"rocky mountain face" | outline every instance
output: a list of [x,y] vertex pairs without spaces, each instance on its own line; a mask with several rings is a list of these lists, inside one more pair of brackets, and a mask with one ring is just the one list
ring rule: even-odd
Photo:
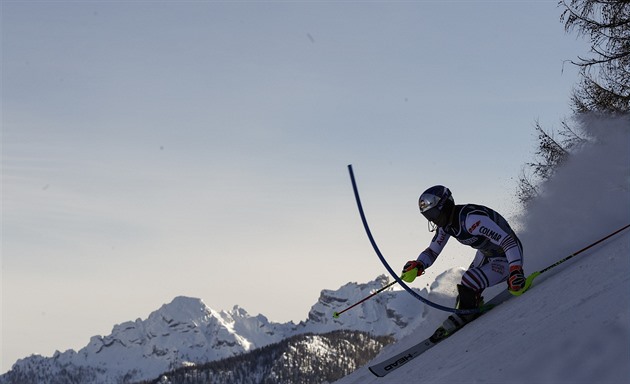
[[146,381],[138,384],[176,384],[180,383],[193,384],[237,384],[304,384],[333,382],[347,375],[373,359],[384,346],[394,341],[392,336],[375,336],[361,331],[335,331],[324,334],[305,334],[294,336],[277,343],[237,356],[196,366],[185,367],[163,374],[151,381]]
[[366,284],[349,283],[336,290],[323,290],[317,303],[313,305],[306,320],[299,323],[273,323],[263,315],[251,316],[242,308],[236,306],[230,311],[216,311],[208,307],[199,298],[178,297],[149,315],[145,320],[139,319],[115,325],[109,336],[94,336],[86,346],[78,351],[56,352],[52,357],[32,356],[17,361],[10,371],[0,377],[0,384],[50,384],[75,382],[101,384],[131,383],[154,378],[165,372],[188,366],[195,366],[235,356],[283,341],[292,337],[307,334],[320,335],[341,330],[349,330],[369,333],[373,336],[404,336],[424,320],[420,303],[406,292],[399,290],[387,290],[335,319],[331,314],[360,300],[389,282],[387,277],[381,276]]

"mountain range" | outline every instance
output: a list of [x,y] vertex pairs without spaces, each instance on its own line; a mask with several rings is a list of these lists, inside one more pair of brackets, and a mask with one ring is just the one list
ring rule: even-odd
[[[310,334],[324,334],[341,330],[348,330],[366,332],[373,336],[386,336],[401,337],[427,319],[421,304],[405,291],[390,289],[334,319],[332,314],[358,301],[386,285],[390,280],[382,274],[374,280],[363,284],[353,282],[348,283],[336,290],[322,290],[318,300],[312,307],[306,320],[299,323],[277,323],[270,321],[263,315],[252,316],[243,308],[235,305],[230,311],[215,311],[198,298],[180,296],[151,313],[143,320],[128,321],[114,326],[111,334],[104,336],[93,336],[86,346],[77,351],[71,349],[64,352],[56,351],[52,357],[33,355],[17,361],[9,372],[0,377],[0,384],[13,384],[29,382],[41,384],[52,384],[65,381],[74,377],[88,378],[93,384],[129,383],[152,379],[164,372],[187,366],[193,366],[240,355],[299,335]],[[437,300],[449,301],[454,296],[452,279],[457,279],[460,271],[452,270],[443,273],[429,289],[421,293]]]

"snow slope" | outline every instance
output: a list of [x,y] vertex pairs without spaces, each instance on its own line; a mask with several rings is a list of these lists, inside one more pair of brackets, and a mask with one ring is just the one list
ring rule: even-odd
[[[539,276],[531,290],[519,298],[510,300],[469,325],[453,336],[384,378],[376,378],[365,367],[340,380],[336,384],[367,383],[582,383],[627,383],[630,379],[630,232],[628,229],[613,238],[576,256],[570,260]],[[552,180],[543,184],[543,195],[530,204],[522,214],[518,231],[525,248],[525,270],[530,273],[550,265],[629,223],[630,219],[630,119],[600,120],[592,118],[583,122],[585,129],[592,137],[592,143],[582,148],[562,166]],[[396,353],[430,335],[434,329],[421,324],[406,338],[385,348],[375,362]],[[439,268],[439,260],[432,268]]]

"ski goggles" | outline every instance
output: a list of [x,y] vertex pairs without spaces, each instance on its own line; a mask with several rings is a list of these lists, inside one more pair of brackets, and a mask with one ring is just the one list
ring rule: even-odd
[[423,195],[419,200],[419,207],[420,211],[428,220],[432,221],[437,220],[440,214],[440,211],[438,207],[440,201],[440,197],[433,195]]

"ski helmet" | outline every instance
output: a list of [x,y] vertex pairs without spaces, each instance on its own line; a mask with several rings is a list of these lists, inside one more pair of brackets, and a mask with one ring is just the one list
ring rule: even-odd
[[440,185],[436,185],[423,192],[419,199],[419,207],[420,211],[425,218],[441,228],[447,224],[454,206],[454,200],[450,190],[444,186]]

